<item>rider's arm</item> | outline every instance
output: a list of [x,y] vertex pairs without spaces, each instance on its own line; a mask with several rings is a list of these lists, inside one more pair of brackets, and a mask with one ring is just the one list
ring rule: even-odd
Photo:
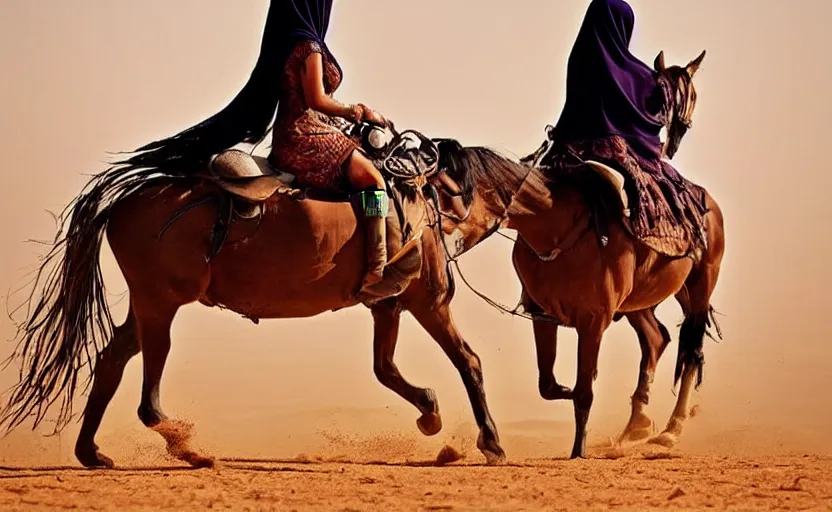
[[387,122],[383,116],[362,104],[346,106],[340,103],[325,92],[323,80],[323,61],[321,53],[313,52],[306,59],[304,68],[301,73],[304,97],[307,107],[331,117],[341,117],[353,122],[368,121],[383,125]]
[[304,97],[307,107],[326,115],[341,117],[353,121],[359,121],[361,107],[356,106],[344,106],[325,92],[323,80],[323,60],[320,52],[312,52],[306,59],[304,68],[301,73]]

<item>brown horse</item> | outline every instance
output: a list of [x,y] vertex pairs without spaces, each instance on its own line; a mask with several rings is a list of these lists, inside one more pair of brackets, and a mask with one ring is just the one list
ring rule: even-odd
[[[670,340],[669,332],[654,316],[655,307],[673,294],[685,313],[680,335],[675,379],[681,384],[676,406],[664,431],[652,441],[668,446],[674,445],[688,416],[691,391],[702,383],[703,339],[714,317],[710,299],[716,285],[724,250],[723,217],[717,202],[706,193],[707,213],[704,218],[706,248],[695,251],[690,257],[668,257],[637,241],[625,225],[624,215],[614,216],[608,228],[606,245],[600,244],[590,225],[590,212],[583,187],[535,172],[527,181],[509,211],[509,227],[517,229],[519,235],[513,254],[515,267],[523,286],[525,304],[529,309],[552,316],[557,322],[534,321],[541,396],[549,400],[573,399],[576,427],[572,457],[585,457],[586,427],[593,399],[592,383],[597,374],[597,359],[603,334],[610,324],[623,315],[637,332],[642,352],[638,384],[632,399],[632,416],[619,440],[636,441],[652,435],[652,423],[643,410],[648,402],[650,385],[659,359]],[[665,67],[662,53],[655,60],[656,71],[671,79],[676,88],[667,127],[666,155],[672,157],[691,122],[696,100],[692,79],[704,57],[704,53],[685,67]],[[558,325],[576,328],[579,338],[577,378],[574,391],[559,385],[553,373],[556,354]],[[625,195],[620,180],[608,181],[602,178],[594,181],[593,189],[603,202],[620,209]],[[601,170],[600,176],[606,177],[615,172],[593,163],[587,166],[588,174]]]
[[[563,180],[547,175],[537,169],[530,173],[506,212],[508,220],[502,224],[519,232],[513,253],[513,261],[523,288],[521,303],[533,317],[539,376],[539,393],[546,400],[572,399],[574,404],[576,429],[572,458],[585,456],[586,427],[593,398],[592,384],[597,372],[597,360],[603,333],[612,322],[625,316],[636,331],[642,352],[638,384],[632,399],[632,415],[618,441],[637,441],[652,436],[652,422],[644,412],[657,363],[670,340],[669,332],[654,316],[655,307],[674,294],[684,313],[676,371],[676,382],[682,380],[677,403],[665,430],[652,441],[668,446],[674,444],[688,415],[692,389],[702,383],[703,338],[714,317],[710,299],[716,284],[724,249],[723,219],[718,204],[709,194],[706,199],[708,211],[704,219],[707,246],[690,257],[668,257],[639,242],[626,227],[623,215],[614,218],[605,230],[606,244],[599,243],[587,196],[621,212],[627,201],[623,176],[612,168],[596,162],[588,162],[578,174],[582,179]],[[674,84],[676,92],[668,121],[664,153],[672,157],[691,121],[696,99],[692,79],[704,57],[704,53],[685,67],[665,67],[662,53],[655,60],[656,70]],[[557,350],[557,331],[559,326],[576,328],[579,336],[578,371],[574,391],[559,384],[553,373]],[[537,161],[536,154],[522,160]],[[545,142],[538,153],[546,150]]]
[[[129,360],[142,353],[144,377],[138,415],[143,424],[164,436],[171,454],[199,468],[214,462],[189,448],[187,426],[167,418],[160,405],[160,381],[171,344],[170,327],[180,307],[195,302],[228,309],[252,319],[307,317],[360,304],[354,296],[363,275],[365,263],[363,236],[352,205],[347,201],[291,197],[293,193],[267,193],[259,218],[245,214],[226,225],[225,243],[217,253],[215,236],[223,210],[216,208],[230,197],[228,183],[202,178],[185,179],[163,172],[128,172],[115,167],[93,178],[87,188],[69,207],[68,229],[44,261],[36,284],[41,283],[40,296],[21,328],[21,345],[16,355],[22,365],[21,376],[0,416],[0,423],[11,430],[33,415],[35,428],[56,400],[61,402],[57,428],[63,428],[72,418],[72,404],[76,391],[92,384],[75,449],[76,458],[86,467],[113,467],[113,461],[100,452],[94,438]],[[455,291],[446,258],[460,255],[499,228],[509,203],[530,169],[524,165],[492,159],[485,165],[479,160],[455,169],[452,178],[440,171],[426,187],[441,191],[441,205],[446,205],[454,195],[461,196],[468,212],[464,219],[444,212],[432,201],[415,202],[417,214],[442,213],[414,235],[422,243],[416,276],[400,295],[377,302],[370,307],[374,321],[374,371],[379,381],[420,410],[418,427],[425,436],[439,433],[442,423],[434,390],[412,386],[402,376],[393,360],[401,313],[408,310],[438,343],[461,375],[480,431],[477,445],[490,464],[506,458],[486,402],[480,359],[457,331],[449,306]],[[114,327],[105,299],[99,256],[104,233],[129,288],[129,311],[123,324]],[[249,198],[258,195],[250,182],[241,186]],[[95,367],[85,385],[79,378],[84,370]],[[449,219],[443,233],[441,219]]]

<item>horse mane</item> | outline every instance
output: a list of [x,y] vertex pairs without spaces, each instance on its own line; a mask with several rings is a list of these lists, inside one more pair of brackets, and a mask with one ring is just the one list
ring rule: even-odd
[[[483,188],[489,188],[495,191],[504,202],[510,201],[518,180],[532,169],[528,166],[514,161],[489,148],[481,146],[462,146],[456,139],[433,139],[439,149],[439,168],[444,170],[460,185],[463,200],[467,206],[472,202],[476,191]],[[495,172],[500,170],[505,172]]]

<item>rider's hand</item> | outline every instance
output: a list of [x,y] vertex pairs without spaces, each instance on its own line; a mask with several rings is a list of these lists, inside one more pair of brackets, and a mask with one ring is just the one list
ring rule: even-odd
[[373,124],[383,127],[386,127],[388,123],[385,117],[379,113],[370,108],[365,106],[364,109],[364,121]]

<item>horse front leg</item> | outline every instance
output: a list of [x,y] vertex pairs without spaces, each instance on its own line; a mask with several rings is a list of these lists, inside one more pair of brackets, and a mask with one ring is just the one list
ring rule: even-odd
[[480,432],[478,437],[477,446],[486,458],[487,463],[491,465],[504,463],[506,456],[500,444],[496,427],[490,413],[486,400],[481,362],[478,356],[464,340],[459,333],[453,320],[448,303],[443,301],[416,303],[409,309],[416,319],[437,342],[457,369],[464,383]]
[[[558,324],[551,319],[534,319],[533,324],[533,331],[535,340],[537,361],[539,377],[538,385],[540,396],[546,400],[572,400],[572,389],[559,384],[554,374],[554,366],[556,361],[558,345]],[[530,314],[544,314],[543,309],[529,299],[524,291],[523,298],[526,308]]]
[[602,337],[612,318],[594,316],[586,322],[578,326],[578,364],[576,382],[573,393],[573,401],[575,421],[575,436],[571,458],[586,458],[586,449],[587,425],[594,396],[593,383],[597,375],[597,365]]
[[432,436],[441,431],[442,423],[435,391],[428,388],[419,388],[412,385],[403,378],[393,359],[397,343],[401,312],[401,307],[394,298],[374,305],[371,309],[374,321],[374,372],[380,383],[400,396],[417,408],[422,415],[416,422],[419,429],[425,436]]

